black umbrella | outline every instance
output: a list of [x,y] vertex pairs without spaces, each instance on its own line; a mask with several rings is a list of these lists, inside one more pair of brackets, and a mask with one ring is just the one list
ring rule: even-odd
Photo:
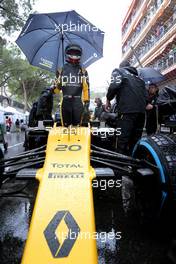
[[165,80],[165,77],[160,73],[161,72],[151,67],[144,67],[142,68],[138,68],[138,73],[139,77],[145,81],[147,83],[153,83],[155,84]]

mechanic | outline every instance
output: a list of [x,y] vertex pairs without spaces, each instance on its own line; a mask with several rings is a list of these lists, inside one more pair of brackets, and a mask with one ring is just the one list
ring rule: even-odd
[[157,118],[156,100],[157,102],[158,92],[159,90],[156,84],[150,83],[148,89],[147,101],[146,112],[146,129],[147,135],[151,135],[156,133],[158,121]]
[[102,114],[105,110],[105,108],[101,99],[99,98],[95,98],[95,102],[96,106],[93,119],[96,120],[94,119],[99,119],[97,120],[101,121],[101,116]]
[[131,154],[135,144],[139,140],[142,135],[145,119],[146,97],[146,90],[144,81],[138,77],[138,73],[136,68],[132,67],[128,61],[124,61],[120,64],[118,69],[114,69],[112,73],[110,85],[108,89],[105,109],[109,112],[111,105],[110,101],[116,96],[118,117],[117,122],[117,127],[121,129],[121,134],[118,138],[117,145],[117,152],[124,154]]
[[[73,126],[79,125],[83,123],[87,123],[89,119],[89,100],[90,102],[89,85],[88,74],[86,70],[81,67],[80,63],[82,52],[81,46],[75,44],[71,44],[66,47],[65,52],[65,58],[66,62],[62,68],[57,70],[56,75],[56,87],[62,91],[63,97],[61,105],[62,124],[67,127],[70,125],[75,125]],[[83,104],[84,101],[84,106]]]
[[36,114],[37,112],[37,107],[38,103],[36,100],[33,104],[29,114],[29,118],[28,125],[29,127],[33,127],[37,126],[37,121],[38,123]]
[[41,95],[38,100],[37,105],[36,117],[38,121],[41,120],[53,120],[52,116],[53,100],[53,96],[55,88],[56,87],[52,86],[45,89],[41,92]]

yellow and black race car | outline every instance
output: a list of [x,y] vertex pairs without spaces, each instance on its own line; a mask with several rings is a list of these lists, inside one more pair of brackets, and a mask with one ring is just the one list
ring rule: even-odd
[[22,264],[36,264],[73,263],[98,264],[97,249],[95,237],[96,232],[94,210],[93,189],[92,182],[95,180],[108,179],[117,180],[116,171],[120,171],[130,176],[134,181],[136,192],[136,200],[141,217],[147,219],[152,218],[159,219],[163,213],[168,203],[171,204],[176,198],[176,155],[175,151],[176,143],[176,136],[170,136],[161,134],[149,137],[143,137],[136,145],[133,152],[133,157],[129,157],[118,153],[110,148],[106,148],[102,147],[102,138],[98,141],[101,131],[96,134],[94,128],[86,127],[65,127],[59,126],[55,123],[53,126],[46,124],[39,129],[35,128],[33,132],[33,139],[40,138],[40,143],[37,147],[13,157],[5,159],[1,156],[1,184],[4,179],[14,177],[17,179],[36,179],[39,183],[39,185],[34,207],[27,240],[22,260]]

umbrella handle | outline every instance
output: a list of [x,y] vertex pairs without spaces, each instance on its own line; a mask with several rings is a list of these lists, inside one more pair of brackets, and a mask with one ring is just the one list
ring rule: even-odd
[[64,67],[64,38],[63,31],[62,29],[61,35],[62,49],[62,55],[63,65]]
[[143,68],[143,66],[140,61],[140,60],[137,55],[133,47],[134,46],[130,46],[131,50],[132,50],[133,54],[135,57],[141,68]]

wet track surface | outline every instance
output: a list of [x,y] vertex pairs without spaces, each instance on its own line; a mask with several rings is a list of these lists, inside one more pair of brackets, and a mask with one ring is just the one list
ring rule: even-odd
[[[134,208],[133,186],[131,180],[125,175],[122,182],[122,190],[118,189],[114,192],[95,190],[94,195],[96,223],[97,232],[103,235],[98,238],[97,243],[99,259],[99,264],[167,264],[174,263],[169,260],[168,255],[170,245],[173,238],[174,229],[164,233],[161,230],[141,228]],[[37,184],[33,181],[28,182],[24,181],[19,182],[14,180],[4,184],[4,185],[0,192],[0,264],[18,264],[20,263],[26,239],[36,193],[37,189]],[[9,145],[9,150],[5,157],[8,157],[23,151],[24,134],[8,134],[7,137]],[[112,233],[116,234],[117,232],[121,232],[121,239],[114,238],[110,239],[107,238],[107,234]],[[22,189],[21,193],[15,194],[9,194],[10,191]]]

